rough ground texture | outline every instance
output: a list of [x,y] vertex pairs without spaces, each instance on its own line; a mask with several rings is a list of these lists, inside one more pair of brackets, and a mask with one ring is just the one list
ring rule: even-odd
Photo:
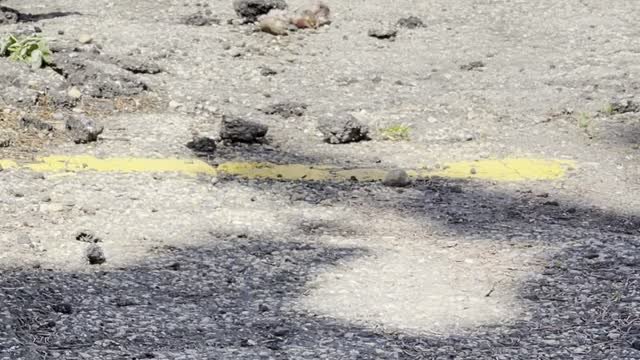
[[[239,21],[231,1],[138,0],[97,3],[90,0],[2,1],[2,5],[20,10],[19,23],[0,23],[0,34],[39,30],[53,45],[59,68],[36,70],[0,59],[0,158],[27,159],[48,154],[86,154],[101,157],[194,157],[186,144],[199,136],[217,140],[223,116],[237,116],[269,127],[266,140],[256,144],[220,144],[204,158],[213,164],[234,160],[329,165],[348,167],[413,168],[463,160],[511,157],[572,159],[579,165],[564,179],[547,182],[503,183],[434,179],[399,188],[370,183],[325,183],[246,180],[222,176],[215,179],[174,174],[38,173],[8,169],[0,172],[0,359],[640,359],[640,174],[637,167],[640,115],[631,104],[638,103],[640,82],[636,1],[603,2],[599,0],[527,1],[397,0],[392,8],[383,0],[331,2],[332,25],[275,38]],[[371,141],[335,145],[326,143],[317,127],[328,114],[351,114],[370,129]],[[64,118],[79,112],[97,118],[104,129],[97,142],[77,145],[64,134]],[[369,37],[368,29],[386,28],[411,15],[422,20],[427,27],[398,28],[394,42]],[[400,124],[410,128],[409,141],[381,141],[378,132]],[[23,115],[35,116],[53,126],[52,131],[22,127]],[[306,104],[301,111],[266,111],[271,105]],[[186,22],[195,13],[222,21]],[[76,39],[88,32],[93,42],[81,45]],[[305,2],[291,0],[288,7],[296,9]]]

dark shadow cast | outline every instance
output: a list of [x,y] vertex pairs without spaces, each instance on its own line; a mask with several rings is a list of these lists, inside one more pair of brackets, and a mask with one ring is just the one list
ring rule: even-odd
[[322,164],[323,160],[319,157],[297,154],[292,153],[281,149],[277,144],[271,144],[267,139],[262,143],[249,144],[243,143],[238,143],[218,145],[214,155],[193,151],[195,155],[215,166],[227,162],[259,162],[277,164],[296,164],[311,165]]
[[19,20],[21,22],[38,22],[38,21],[54,19],[58,18],[78,15],[82,15],[82,13],[73,11],[69,12],[63,11],[55,11],[51,12],[39,14],[24,13],[20,13]]
[[[528,279],[518,290],[518,297],[526,308],[530,309],[531,318],[509,326],[478,328],[473,336],[412,339],[418,343],[440,344],[450,349],[451,358],[494,358],[496,354],[505,354],[505,358],[538,359],[552,353],[559,358],[585,357],[591,359],[640,358],[640,313],[636,310],[640,304],[640,218],[635,214],[622,214],[556,198],[554,194],[530,191],[524,187],[511,191],[491,191],[484,182],[435,178],[427,181],[419,181],[409,188],[394,188],[375,183],[293,182],[277,185],[271,180],[236,180],[265,191],[280,189],[283,197],[308,203],[351,207],[368,206],[397,212],[427,224],[438,224],[438,236],[446,236],[454,241],[483,241],[500,242],[505,247],[551,246],[556,249],[543,261],[545,265],[541,273]],[[443,356],[439,349],[430,348],[417,350],[405,349],[419,359]]]
[[[548,358],[629,359],[640,358],[640,315],[637,311],[640,293],[640,246],[636,218],[570,204],[555,203],[550,195],[518,191],[517,195],[487,190],[483,183],[434,179],[403,189],[383,187],[377,184],[337,183],[290,183],[283,193],[298,192],[313,196],[327,206],[347,201],[350,206],[374,205],[430,221],[438,221],[451,231],[452,238],[503,242],[505,247],[530,243],[563,245],[547,262],[542,272],[523,283],[518,296],[529,309],[531,317],[507,326],[476,328],[471,334],[455,336],[417,336],[379,331],[312,314],[287,310],[286,305],[304,296],[314,275],[330,267],[368,254],[366,250],[243,237],[223,241],[215,239],[210,246],[194,248],[157,248],[145,262],[115,271],[77,272],[71,273],[41,270],[5,269],[0,273],[0,353],[6,357],[31,359],[58,358],[130,359],[187,357],[197,359],[398,359],[541,359]],[[250,181],[252,187],[273,191],[273,182]],[[302,224],[300,230],[310,233],[326,224]],[[350,196],[336,196],[336,189]],[[295,201],[309,201],[305,196]]]

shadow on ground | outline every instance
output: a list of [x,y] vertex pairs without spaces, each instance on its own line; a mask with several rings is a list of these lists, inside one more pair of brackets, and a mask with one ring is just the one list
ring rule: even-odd
[[[139,359],[143,358],[226,359],[548,359],[584,358],[593,359],[640,359],[640,325],[637,307],[640,300],[640,243],[637,237],[637,219],[576,206],[556,204],[546,195],[525,193],[520,197],[488,191],[478,184],[435,180],[402,190],[375,185],[341,184],[280,183],[282,195],[297,191],[338,202],[332,187],[349,189],[349,203],[358,207],[358,202],[394,208],[408,215],[440,220],[455,234],[482,233],[483,237],[511,243],[533,241],[562,243],[567,246],[550,258],[544,271],[521,286],[520,297],[531,310],[531,317],[508,326],[480,328],[465,336],[412,336],[362,327],[316,315],[289,311],[285,306],[308,292],[307,284],[318,272],[368,254],[364,249],[327,247],[286,240],[238,238],[214,241],[211,246],[199,248],[162,248],[149,255],[149,261],[121,270],[69,273],[32,269],[4,269],[0,276],[0,359],[90,358],[95,359]],[[276,183],[252,181],[252,186],[273,188]]]
[[73,12],[55,11],[53,12],[44,13],[38,14],[24,13],[20,13],[19,20],[21,22],[37,22],[43,20],[47,20],[65,17],[79,15],[83,15],[78,12]]

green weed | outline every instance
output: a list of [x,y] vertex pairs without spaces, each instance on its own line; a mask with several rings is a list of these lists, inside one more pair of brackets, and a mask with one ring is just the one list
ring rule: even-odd
[[590,114],[586,113],[579,113],[576,118],[578,127],[583,129],[587,129],[591,126],[592,122],[592,117]]
[[603,108],[601,112],[604,114],[609,115],[615,114],[614,113],[615,111],[613,106],[610,103]]
[[0,56],[7,57],[13,61],[24,62],[28,63],[35,69],[52,64],[51,56],[51,52],[47,44],[46,40],[39,36],[31,36],[19,38],[13,35],[9,35],[8,37],[0,40]]
[[405,125],[395,125],[379,129],[379,135],[382,140],[399,141],[406,141],[410,139],[410,128]]

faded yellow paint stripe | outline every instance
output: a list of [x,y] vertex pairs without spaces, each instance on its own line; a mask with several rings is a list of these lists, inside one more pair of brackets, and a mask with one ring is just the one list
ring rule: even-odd
[[472,162],[460,162],[448,164],[441,170],[429,171],[418,171],[413,175],[421,177],[431,177],[436,176],[461,179],[472,178],[499,181],[545,180],[556,179],[564,177],[568,169],[576,167],[574,161],[560,160],[548,160],[517,158],[512,159],[492,160],[484,160]]
[[128,158],[109,158],[101,159],[90,156],[53,156],[49,157],[45,157],[34,163],[25,164],[18,167],[39,172],[74,172],[87,171],[110,172],[175,172],[195,175],[196,174],[217,174],[216,170],[205,162],[198,160],[164,159]]
[[[501,181],[550,180],[564,177],[568,169],[575,167],[575,162],[566,160],[543,160],[535,159],[515,158],[513,159],[491,160],[484,160],[472,162],[459,162],[447,164],[436,170],[409,170],[408,175],[414,178],[421,178],[440,177],[462,179],[477,179]],[[220,165],[217,169],[222,172],[248,178],[257,178],[291,180],[339,180],[378,181],[383,179],[388,171],[381,169],[343,169],[332,167],[316,167],[305,165],[280,165],[265,163],[232,162]]]
[[15,161],[11,160],[4,160],[0,159],[0,169],[9,169],[18,167],[18,165]]
[[[344,169],[335,167],[294,164],[281,165],[268,163],[242,162],[230,162],[214,167],[200,160],[192,159],[107,158],[101,159],[90,156],[52,156],[43,158],[33,163],[20,164],[11,160],[0,160],[0,165],[4,169],[25,169],[40,172],[78,172],[87,171],[110,172],[176,172],[190,175],[203,174],[215,175],[222,173],[248,178],[256,178],[282,180],[335,181],[355,180],[362,181],[378,181],[383,179],[387,170],[374,168],[366,169]],[[447,164],[435,170],[408,170],[409,175],[416,178],[440,177],[462,179],[479,179],[500,181],[549,180],[563,178],[568,169],[575,167],[574,162],[565,160],[548,160],[517,158],[497,160],[485,160],[470,162],[459,162]]]

